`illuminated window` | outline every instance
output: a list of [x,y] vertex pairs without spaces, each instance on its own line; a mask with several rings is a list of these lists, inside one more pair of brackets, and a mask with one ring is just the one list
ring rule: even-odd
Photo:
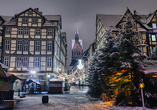
[[154,35],[150,36],[152,37],[152,41],[156,41],[156,36]]
[[156,28],[156,23],[152,23],[152,26],[155,30]]

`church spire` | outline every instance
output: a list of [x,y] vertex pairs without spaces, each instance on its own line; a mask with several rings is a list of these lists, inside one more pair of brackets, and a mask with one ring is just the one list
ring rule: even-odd
[[76,42],[77,40],[78,42],[79,38],[78,26],[76,26],[75,39]]
[[78,31],[78,26],[76,26],[76,30],[75,35],[80,33]]

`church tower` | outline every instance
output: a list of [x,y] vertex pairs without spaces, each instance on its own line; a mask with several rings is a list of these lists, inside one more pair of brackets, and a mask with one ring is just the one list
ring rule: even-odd
[[75,36],[75,40],[72,40],[72,60],[70,66],[75,66],[77,64],[78,60],[82,58],[83,51],[82,40],[80,39],[79,38],[78,26],[76,29]]

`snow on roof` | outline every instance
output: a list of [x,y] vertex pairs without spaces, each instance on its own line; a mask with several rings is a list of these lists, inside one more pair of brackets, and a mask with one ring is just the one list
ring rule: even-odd
[[48,81],[56,82],[54,81],[59,81],[63,82],[64,80],[62,78],[56,77]]

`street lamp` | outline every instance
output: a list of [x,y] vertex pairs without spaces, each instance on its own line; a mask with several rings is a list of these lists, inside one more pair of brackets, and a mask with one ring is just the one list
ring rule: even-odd
[[49,79],[50,75],[49,72],[47,76]]
[[[84,66],[82,64],[82,60],[77,60],[79,61],[79,65],[78,66],[77,65],[78,69],[82,69]],[[79,91],[80,89],[80,82],[82,79],[80,77],[79,82]]]
[[139,80],[141,81],[139,85],[140,89],[141,87],[141,91],[142,103],[143,107],[145,107],[144,102],[143,90],[144,86],[143,79]]
[[81,60],[77,60],[79,61],[79,65],[78,66],[77,65],[78,69],[82,69],[84,67],[81,62],[83,61]]

